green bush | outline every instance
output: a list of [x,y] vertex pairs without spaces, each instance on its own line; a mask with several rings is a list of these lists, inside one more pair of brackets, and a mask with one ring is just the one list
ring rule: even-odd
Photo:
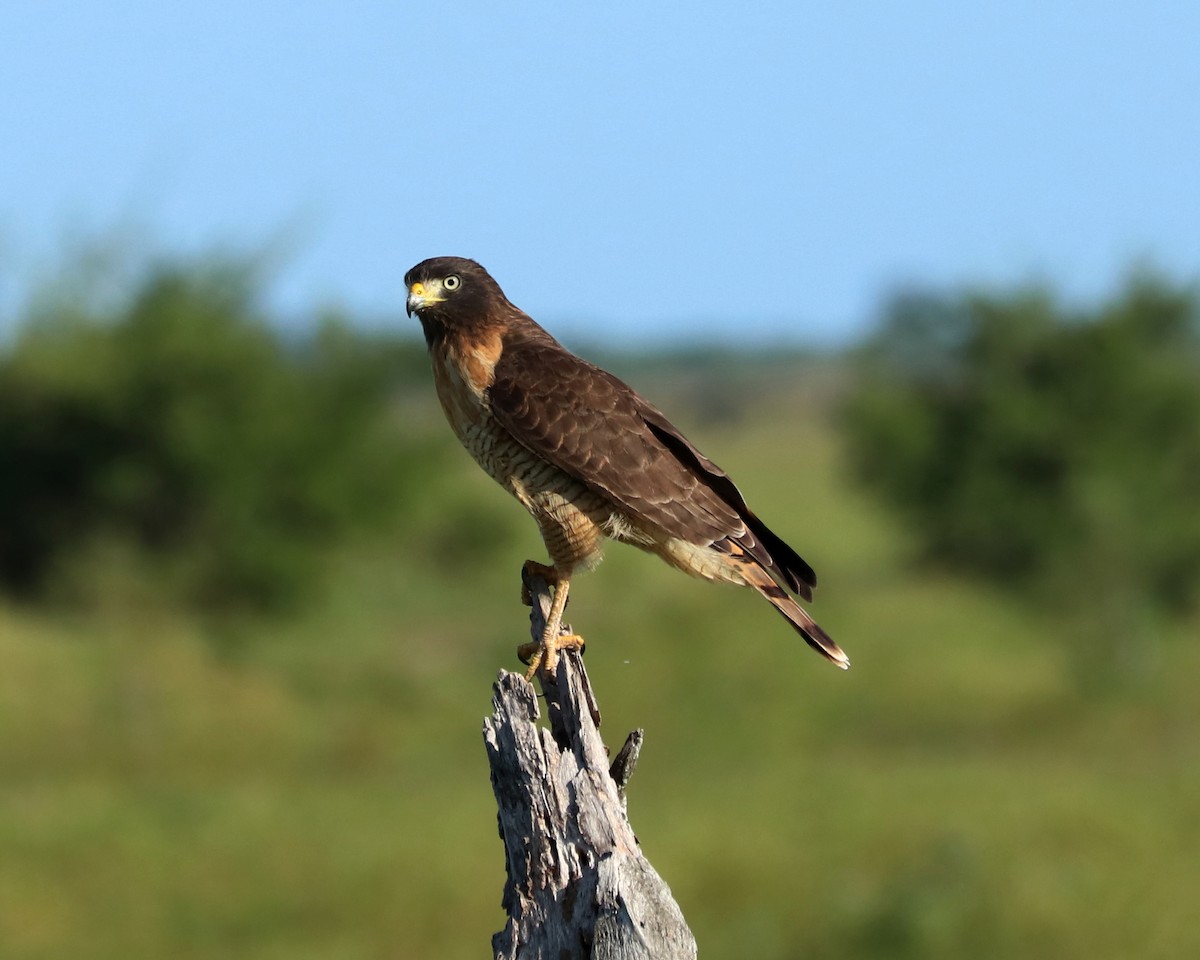
[[1142,616],[1173,615],[1195,608],[1200,595],[1200,323],[1195,292],[1139,277],[1111,303],[1089,312],[1070,313],[1040,291],[1001,296],[907,295],[891,303],[883,327],[861,354],[860,387],[848,404],[846,421],[857,474],[910,520],[928,557],[1054,602],[1061,609],[1096,608],[1106,630],[1121,630]]
[[361,334],[330,321],[313,337],[289,339],[268,324],[257,304],[255,271],[242,263],[163,264],[150,270],[125,301],[102,309],[63,296],[33,312],[0,363],[0,588],[28,597],[42,597],[89,555],[133,554],[166,595],[204,608],[275,608],[295,602],[312,583],[331,544],[393,518],[426,461],[418,441],[405,438],[392,404],[398,378],[420,360],[420,349],[401,340]]

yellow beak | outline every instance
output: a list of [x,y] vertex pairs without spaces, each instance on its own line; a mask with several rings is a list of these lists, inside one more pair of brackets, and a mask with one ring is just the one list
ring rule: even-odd
[[421,282],[415,282],[409,287],[406,305],[406,311],[409,316],[427,306],[438,303],[443,302],[445,298],[439,295],[441,291],[441,285],[439,281],[432,281],[428,287]]

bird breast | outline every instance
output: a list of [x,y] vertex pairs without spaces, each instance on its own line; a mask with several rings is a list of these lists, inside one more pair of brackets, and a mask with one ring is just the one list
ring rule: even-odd
[[538,456],[515,439],[492,415],[487,394],[503,346],[498,335],[494,340],[436,350],[432,357],[436,392],[452,430],[469,453],[489,475],[521,502],[536,520],[553,564],[560,569],[594,565],[600,558],[603,538],[617,520],[612,504],[566,472]]

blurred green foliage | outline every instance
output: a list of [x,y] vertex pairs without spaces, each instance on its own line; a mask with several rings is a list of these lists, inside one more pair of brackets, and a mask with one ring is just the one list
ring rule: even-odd
[[[38,414],[22,420],[0,404],[4,430],[36,458],[4,448],[0,479],[68,530],[46,565],[49,602],[63,578],[100,605],[0,603],[0,949],[4,958],[477,958],[502,923],[503,856],[480,731],[497,668],[515,668],[528,617],[517,601],[520,563],[544,550],[529,518],[461,450],[441,418],[421,346],[337,324],[300,339],[279,335],[255,307],[254,280],[235,265],[181,265],[154,270],[108,308],[75,296],[45,302],[2,359],[4,395]],[[840,359],[775,356],[770,364],[709,362],[699,383],[694,354],[683,377],[672,358],[612,358],[611,368],[640,388],[734,476],[756,511],[812,561],[822,579],[813,612],[855,659],[846,674],[819,661],[758,597],[683,577],[651,557],[620,547],[573,588],[569,619],[588,639],[588,665],[610,745],[643,726],[647,742],[629,792],[630,816],[649,857],[671,886],[706,956],[780,959],[1197,957],[1200,946],[1191,891],[1200,887],[1200,700],[1194,693],[1200,646],[1165,642],[1142,683],[1110,698],[1080,697],[1058,623],[1041,608],[911,560],[914,532],[846,478],[845,437],[834,425],[835,401],[854,386]],[[238,618],[236,648],[200,601],[242,529],[305,558],[281,562],[287,589],[310,599],[296,616]],[[143,537],[143,498],[173,500],[184,490],[180,532]],[[131,590],[98,543],[124,538],[141,591]],[[57,463],[44,490],[20,475],[28,464]],[[1165,636],[1195,638],[1196,619],[1164,625]],[[7,506],[6,525],[27,520]]]
[[0,474],[0,587],[25,597],[85,593],[95,568],[125,558],[165,598],[209,610],[288,608],[313,587],[329,546],[367,529],[392,522],[426,468],[429,448],[395,427],[397,384],[425,360],[410,341],[355,332],[331,317],[312,337],[288,339],[269,324],[256,304],[256,271],[242,262],[157,264],[125,296],[103,307],[69,289],[43,299],[0,359],[0,461],[8,465]]
[[955,570],[970,572],[1045,600],[1090,622],[1098,638],[1153,632],[1156,618],[1192,612],[1200,598],[1200,310],[1195,291],[1140,276],[1110,303],[1082,313],[1066,311],[1042,291],[1000,295],[907,295],[893,301],[881,330],[862,352],[859,386],[849,398],[845,420],[857,474],[910,520],[928,556]]
[[[651,861],[671,886],[705,954],[716,957],[958,960],[962,956],[1048,960],[1196,957],[1200,944],[1191,893],[1200,883],[1200,700],[1193,691],[1200,651],[1194,643],[1169,643],[1149,683],[1118,698],[1079,698],[1052,624],[1023,605],[908,563],[910,545],[901,526],[839,476],[842,448],[824,407],[801,386],[755,384],[768,406],[796,411],[785,426],[761,419],[702,429],[656,389],[683,429],[732,472],[757,511],[798,545],[823,578],[813,611],[855,659],[845,674],[821,662],[753,595],[688,579],[641,552],[618,547],[572,590],[571,622],[588,640],[589,671],[614,749],[632,727],[646,728],[646,745],[629,793],[630,817]],[[517,601],[520,563],[542,549],[522,510],[478,470],[439,423],[445,453],[435,497],[410,516],[404,537],[332,550],[329,591],[302,616],[249,625],[234,657],[212,643],[212,627],[186,613],[113,606],[87,616],[0,606],[0,953],[17,960],[162,958],[478,958],[502,923],[503,856],[480,731],[497,669],[518,667],[513,648],[528,638],[526,612]],[[490,516],[495,547],[441,549],[441,530],[468,516]]]

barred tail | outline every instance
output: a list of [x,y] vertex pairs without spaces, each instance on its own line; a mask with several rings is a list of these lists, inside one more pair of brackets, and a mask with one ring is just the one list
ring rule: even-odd
[[785,590],[764,575],[765,583],[752,583],[756,590],[770,602],[812,648],[842,669],[847,669],[850,665],[849,659],[839,646]]

